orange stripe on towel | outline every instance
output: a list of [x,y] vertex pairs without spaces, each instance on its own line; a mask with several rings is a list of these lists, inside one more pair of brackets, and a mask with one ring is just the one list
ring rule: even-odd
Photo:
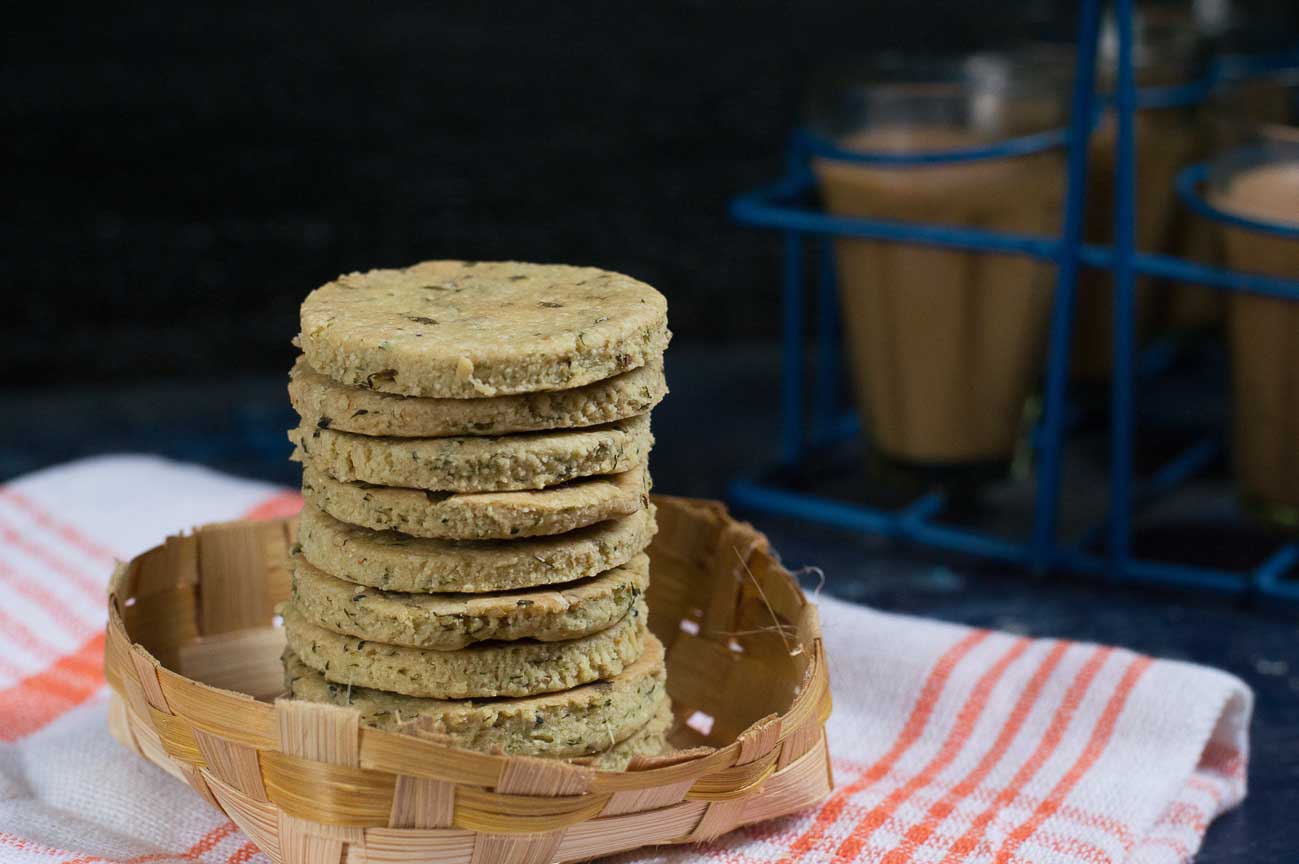
[[44,670],[21,680],[5,690],[0,690],[0,741],[12,741],[30,734],[90,698],[103,683],[103,656],[105,635],[101,632],[94,635],[73,653],[63,656]]

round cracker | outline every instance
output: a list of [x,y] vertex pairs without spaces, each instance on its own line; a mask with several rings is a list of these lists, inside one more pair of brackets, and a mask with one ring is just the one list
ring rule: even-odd
[[408,695],[441,699],[527,696],[567,689],[617,675],[643,652],[647,613],[643,598],[617,623],[603,631],[574,640],[559,642],[520,641],[480,643],[460,650],[438,651],[389,645],[335,633],[308,622],[292,603],[281,604],[287,647],[329,681]]
[[584,478],[541,490],[476,493],[437,493],[354,482],[340,482],[309,466],[304,468],[302,486],[304,499],[343,522],[380,531],[395,530],[414,537],[459,540],[478,540],[533,537],[559,534],[635,512],[647,506],[650,480],[644,467],[615,475]]
[[666,299],[649,285],[626,276],[594,268],[512,262],[427,261],[410,267],[348,274],[313,291],[301,305],[299,345],[313,369],[341,383],[401,395],[441,398],[473,398],[579,387],[644,365],[664,352],[669,339]]
[[648,414],[597,427],[488,437],[422,438],[371,437],[333,430],[301,426],[288,433],[295,447],[292,459],[310,465],[340,481],[359,481],[382,486],[422,489],[427,491],[476,493],[541,489],[582,477],[621,473],[646,463],[653,443]]
[[299,516],[297,541],[302,556],[323,571],[351,582],[387,590],[415,592],[484,592],[510,590],[582,580],[626,563],[648,546],[657,529],[653,504],[636,513],[563,534],[510,541],[452,541],[417,538],[393,531],[375,531],[341,522],[307,502]]
[[623,566],[581,581],[548,588],[481,594],[432,594],[382,591],[348,582],[326,574],[297,555],[293,562],[293,604],[306,620],[322,628],[370,641],[436,650],[456,650],[481,641],[531,638],[541,641],[571,640],[604,630],[623,618],[646,590],[649,580],[649,558],[642,553]]
[[654,358],[645,366],[574,389],[475,399],[439,399],[400,396],[343,385],[311,369],[303,358],[299,358],[290,374],[289,393],[292,404],[306,425],[372,436],[443,437],[502,434],[566,428],[585,428],[645,414],[657,405],[668,392],[661,358]]

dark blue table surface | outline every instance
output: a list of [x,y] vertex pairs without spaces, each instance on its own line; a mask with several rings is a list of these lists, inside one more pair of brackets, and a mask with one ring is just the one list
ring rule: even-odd
[[[879,608],[1031,634],[1119,644],[1149,654],[1215,665],[1245,679],[1257,692],[1249,797],[1243,807],[1213,823],[1198,861],[1207,864],[1299,861],[1299,697],[1299,612],[1202,594],[1190,595],[1054,577],[1035,577],[886,544],[879,540],[790,521],[754,517],[791,566],[817,565],[826,573],[825,592]],[[6,423],[0,434],[0,479],[73,458],[108,452],[153,452],[292,486],[299,478],[283,431],[294,422],[280,376],[51,390],[0,390]],[[776,384],[777,356],[768,349],[697,350],[679,345],[670,352],[668,368],[672,393],[654,416],[657,445],[651,462],[658,492],[722,498],[727,480],[770,459],[777,451]],[[1198,528],[1172,540],[1190,548],[1211,543]]]

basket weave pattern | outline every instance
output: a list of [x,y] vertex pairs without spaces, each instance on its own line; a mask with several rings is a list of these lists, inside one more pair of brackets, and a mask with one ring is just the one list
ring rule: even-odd
[[671,738],[680,751],[637,761],[625,772],[599,771],[578,763],[462,751],[437,740],[362,727],[355,709],[282,699],[282,632],[272,624],[274,605],[289,595],[293,521],[229,523],[202,527],[119,566],[110,589],[105,670],[114,693],[110,721],[116,738],[185,782],[226,813],[272,860],[296,864],[427,861],[520,864],[579,860],[654,844],[707,840],[746,824],[804,809],[825,797],[832,786],[823,724],[831,709],[828,679],[816,611],[752,526],[733,521],[719,503],[657,497],[660,531],[651,549],[650,626],[667,648],[668,682],[678,720],[706,717],[712,722],[679,723]]

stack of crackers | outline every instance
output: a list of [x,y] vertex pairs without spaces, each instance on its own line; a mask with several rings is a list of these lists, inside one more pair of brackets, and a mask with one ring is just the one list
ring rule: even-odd
[[622,768],[636,755],[661,753],[672,717],[666,692],[663,648],[647,629],[648,544],[656,531],[647,462],[652,443],[648,413],[666,393],[662,359],[669,337],[664,296],[643,282],[599,269],[514,263],[432,261],[401,269],[349,274],[312,292],[301,306],[300,356],[291,374],[290,396],[302,422],[290,435],[303,468],[304,506],[294,563],[292,600],[281,608],[288,645],[284,658],[287,685],[296,698],[354,706],[369,725],[443,738],[458,746],[485,751],[583,760],[602,768]]

